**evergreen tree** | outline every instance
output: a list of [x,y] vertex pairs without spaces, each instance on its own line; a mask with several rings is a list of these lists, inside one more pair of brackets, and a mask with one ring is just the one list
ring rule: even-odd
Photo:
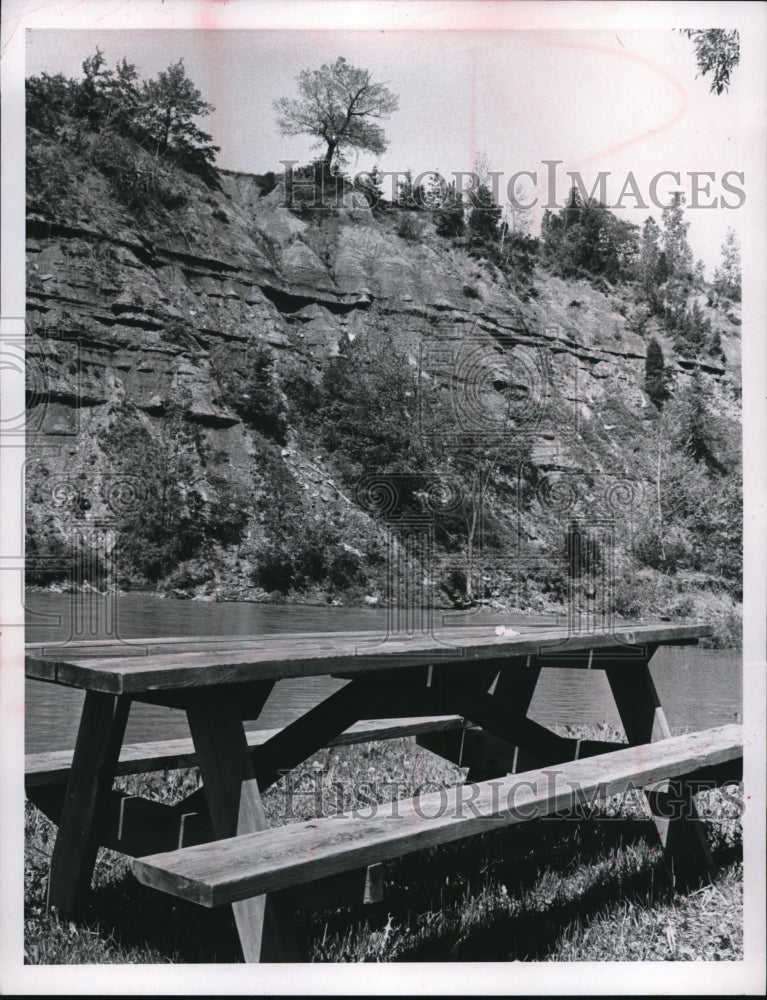
[[733,229],[729,228],[724,242],[721,249],[722,263],[715,271],[714,278],[714,288],[718,293],[735,301],[741,301],[741,269],[740,246],[736,233]]
[[639,261],[639,269],[641,280],[645,286],[654,285],[657,281],[657,271],[661,254],[660,246],[661,230],[651,215],[645,222],[642,231]]
[[462,194],[456,192],[456,187],[454,181],[448,187],[443,204],[436,212],[436,231],[438,235],[451,238],[463,236],[465,228],[464,210]]
[[478,249],[495,247],[498,236],[498,228],[502,212],[500,207],[495,203],[489,188],[485,184],[481,184],[474,194],[473,199],[474,203],[468,218],[469,238],[469,246]]
[[411,209],[417,207],[416,193],[413,182],[412,170],[409,169],[405,171],[404,179],[398,181],[397,203],[399,207]]
[[663,242],[667,265],[670,275],[674,277],[684,277],[692,273],[693,265],[693,255],[687,240],[687,233],[690,223],[684,221],[684,196],[682,192],[673,192],[671,203],[663,209],[662,215],[663,227]]
[[677,402],[679,417],[677,436],[677,444],[697,463],[704,463],[711,472],[723,473],[726,469],[719,456],[721,446],[720,433],[709,391],[699,371],[695,370],[688,385],[678,397]]
[[669,374],[666,368],[661,346],[653,336],[648,343],[645,364],[645,391],[650,399],[658,409],[662,409],[664,403],[669,397]]
[[564,227],[566,230],[580,221],[582,210],[584,206],[583,199],[577,187],[573,185],[569,193],[568,202],[562,213]]

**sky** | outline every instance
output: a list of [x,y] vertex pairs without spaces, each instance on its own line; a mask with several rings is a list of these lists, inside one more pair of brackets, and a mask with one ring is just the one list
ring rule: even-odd
[[[741,92],[737,68],[729,91],[717,97],[698,73],[690,40],[673,30],[340,31],[282,30],[30,30],[26,37],[26,74],[61,72],[78,78],[83,59],[101,47],[110,67],[125,55],[144,77],[152,77],[182,56],[188,74],[216,111],[201,123],[221,148],[218,166],[256,174],[281,169],[280,160],[308,161],[312,154],[312,137],[281,137],[271,103],[281,96],[297,96],[296,76],[303,69],[313,69],[342,55],[352,64],[369,69],[375,81],[385,83],[399,98],[399,109],[383,124],[390,144],[384,155],[358,154],[348,166],[352,172],[377,164],[385,171],[438,171],[446,177],[472,169],[478,151],[486,153],[503,197],[514,173],[527,170],[538,177],[524,177],[525,200],[539,199],[531,214],[535,232],[549,195],[551,171],[555,170],[555,202],[562,204],[571,182],[566,171],[579,171],[588,192],[606,170],[608,204],[615,204],[631,171],[637,182],[615,214],[640,224],[651,214],[659,221],[662,209],[650,199],[650,181],[662,171],[679,172],[679,179],[663,177],[656,188],[657,201],[665,204],[672,189],[686,190],[691,248],[712,276],[728,226],[737,230],[749,194],[748,153],[744,143],[750,109]],[[691,171],[714,174],[698,180],[698,197],[693,199]],[[554,169],[543,161],[562,161]]]

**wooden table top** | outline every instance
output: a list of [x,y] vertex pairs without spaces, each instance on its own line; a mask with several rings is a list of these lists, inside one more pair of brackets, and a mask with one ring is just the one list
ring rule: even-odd
[[[137,695],[147,692],[234,684],[295,677],[339,674],[350,676],[377,671],[445,663],[499,662],[527,656],[549,657],[543,665],[585,665],[582,654],[589,653],[588,665],[597,667],[616,662],[614,651],[622,646],[627,654],[645,645],[690,644],[713,633],[709,626],[661,623],[621,623],[611,632],[571,635],[565,627],[518,625],[501,633],[492,625],[459,626],[435,629],[430,635],[419,634],[406,638],[381,631],[272,634],[236,637],[203,637],[96,641],[76,644],[27,644],[26,673],[29,678],[118,695]],[[568,654],[577,659],[567,663]]]

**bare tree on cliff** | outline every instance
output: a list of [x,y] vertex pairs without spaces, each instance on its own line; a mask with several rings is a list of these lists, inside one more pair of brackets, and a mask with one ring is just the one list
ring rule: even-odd
[[340,56],[332,65],[324,64],[317,70],[304,70],[297,77],[300,95],[298,99],[281,98],[274,102],[278,127],[283,135],[309,134],[318,138],[318,145],[326,144],[324,166],[327,171],[339,161],[345,148],[357,149],[377,154],[383,153],[387,146],[384,131],[376,120],[388,117],[398,108],[398,97],[390,92],[385,85],[372,82],[370,71],[353,67]]

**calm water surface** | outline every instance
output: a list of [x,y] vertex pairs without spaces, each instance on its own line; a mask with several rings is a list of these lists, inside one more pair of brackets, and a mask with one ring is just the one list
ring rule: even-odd
[[[109,604],[99,597],[89,606],[88,635],[77,634],[79,640],[117,633],[123,639],[199,635],[244,635],[264,633],[386,629],[386,609],[288,606],[165,600],[131,593]],[[651,670],[672,729],[699,729],[740,720],[742,711],[742,673],[740,652],[679,647],[659,649],[652,661]],[[531,717],[544,724],[581,722],[618,724],[618,718],[604,672],[560,668],[543,670],[531,707]],[[26,752],[73,748],[83,694],[73,689],[31,680],[26,681]],[[27,594],[27,641],[60,642],[74,636],[78,627],[76,595]],[[344,683],[327,678],[298,678],[278,683],[257,724],[268,729],[291,720]],[[134,703],[125,738],[132,742],[188,736],[184,713],[180,711]],[[446,622],[506,624],[542,622],[546,619],[514,619],[491,612],[459,616],[449,612]]]

